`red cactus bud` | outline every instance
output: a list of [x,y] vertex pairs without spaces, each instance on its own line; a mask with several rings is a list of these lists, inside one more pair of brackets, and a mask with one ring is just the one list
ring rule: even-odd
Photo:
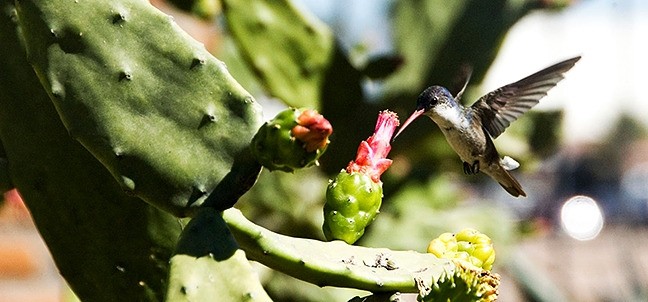
[[374,134],[365,141],[362,141],[358,149],[355,161],[350,162],[346,169],[347,173],[358,172],[369,175],[374,182],[378,183],[383,172],[390,167],[392,160],[386,158],[391,148],[390,142],[394,132],[399,123],[397,114],[388,110],[384,110],[379,114],[375,129]]
[[332,133],[332,127],[328,120],[327,120],[320,114],[317,111],[308,109],[303,111],[297,120],[298,124],[291,129],[291,135],[300,141],[304,143],[304,147],[308,153],[325,147],[329,142],[328,138]]

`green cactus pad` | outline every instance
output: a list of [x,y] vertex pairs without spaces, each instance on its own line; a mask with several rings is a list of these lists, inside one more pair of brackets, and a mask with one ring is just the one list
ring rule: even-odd
[[[441,259],[428,253],[420,253],[413,251],[401,251],[382,248],[372,248],[350,245],[340,241],[324,242],[316,240],[290,237],[272,232],[251,222],[244,217],[239,210],[232,208],[223,212],[223,217],[237,241],[250,259],[257,261],[269,267],[289,275],[322,287],[327,286],[350,287],[373,292],[393,292],[422,293],[443,286],[447,291],[443,293],[452,296],[462,296],[466,290],[472,293],[476,292],[483,297],[487,293],[497,292],[498,276],[487,271],[472,268],[464,269],[462,263],[447,259]],[[457,278],[464,278],[466,286],[458,287],[454,289],[446,285],[462,282]],[[449,281],[450,276],[460,276],[453,279]],[[459,301],[476,301],[474,300],[455,300]],[[469,273],[461,273],[467,269]]]
[[290,0],[278,0],[270,1],[254,0],[223,0],[222,4],[228,25],[245,59],[253,68],[261,81],[272,95],[292,106],[318,108],[320,104],[320,93],[323,80],[333,53],[333,37],[328,27],[315,17],[304,11],[300,11]]
[[175,253],[170,262],[169,283],[166,301],[229,301],[233,302],[244,301],[271,301],[261,285],[256,273],[245,256],[245,252],[239,249],[235,240],[226,225],[220,213],[210,208],[203,208],[192,219],[183,231]]
[[[224,194],[238,183],[220,187],[224,192],[212,192],[232,167],[235,158],[245,149],[260,123],[260,108],[253,99],[229,74],[224,64],[213,57],[197,42],[180,29],[170,17],[160,12],[144,0],[92,1],[35,0],[18,2],[18,15],[25,37],[28,55],[43,85],[49,93],[63,122],[71,136],[79,141],[104,164],[126,191],[178,216],[190,215],[189,208],[200,205],[209,194]],[[253,161],[237,163],[250,168],[235,167],[236,173],[258,174],[260,168]],[[233,179],[250,179],[244,175]]]
[[317,165],[317,161],[321,155],[325,152],[326,147],[309,152],[305,149],[303,143],[293,137],[291,133],[293,127],[298,125],[298,118],[305,109],[289,108],[279,113],[271,120],[262,125],[253,138],[251,148],[252,153],[258,162],[270,170],[278,170],[288,172],[292,172],[296,169]]
[[347,173],[344,169],[328,184],[326,195],[326,203],[324,207],[324,218],[323,231],[327,240],[342,240],[350,244],[352,244],[360,238],[364,233],[365,229],[375,218],[379,211],[382,200],[382,183],[376,183],[372,181],[370,176],[360,173]]
[[[177,218],[134,197],[126,195],[103,165],[76,141],[70,138],[52,103],[26,59],[15,22],[16,18],[13,1],[1,0],[0,5],[0,40],[4,42],[0,50],[0,125],[0,137],[11,182],[19,191],[39,232],[56,264],[56,268],[81,301],[161,301],[164,297],[170,258],[181,230]],[[65,3],[74,7],[73,0]]]

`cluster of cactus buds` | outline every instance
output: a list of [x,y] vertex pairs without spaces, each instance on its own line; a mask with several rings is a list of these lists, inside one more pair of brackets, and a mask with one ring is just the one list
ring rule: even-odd
[[382,111],[379,115],[374,134],[365,141],[361,142],[357,152],[356,158],[329,183],[326,194],[326,203],[324,207],[324,218],[323,231],[327,240],[343,240],[351,245],[364,234],[365,229],[375,218],[379,211],[382,201],[382,183],[380,179],[381,174],[391,165],[392,161],[386,158],[391,148],[390,144],[395,128],[400,124],[397,115],[389,111]]
[[487,235],[483,234],[476,230],[468,228],[461,231],[455,234],[451,233],[444,233],[430,242],[427,248],[427,252],[435,255],[440,258],[455,259],[465,261],[477,267],[487,270],[491,269],[495,259],[495,252],[491,240]]
[[316,165],[319,158],[325,151],[329,142],[328,138],[332,133],[332,126],[322,115],[313,110],[305,109],[289,108],[279,113],[271,120],[263,124],[252,140],[252,153],[258,162],[270,170],[278,170],[290,172],[300,168]]

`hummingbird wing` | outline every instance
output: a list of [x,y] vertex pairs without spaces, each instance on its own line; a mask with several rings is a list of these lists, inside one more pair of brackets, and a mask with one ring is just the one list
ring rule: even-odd
[[571,69],[580,58],[580,55],[553,65],[537,72],[518,81],[499,88],[483,96],[471,106],[473,116],[477,116],[481,119],[483,126],[493,138],[497,137],[514,121],[539,102],[540,99],[547,95],[547,92],[554,87],[564,78],[564,73]]

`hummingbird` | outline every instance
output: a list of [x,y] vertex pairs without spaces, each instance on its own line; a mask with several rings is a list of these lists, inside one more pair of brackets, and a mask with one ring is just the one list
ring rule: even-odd
[[476,174],[482,172],[494,179],[510,194],[515,197],[527,196],[520,184],[509,172],[520,166],[516,161],[507,156],[501,158],[493,143],[493,139],[497,138],[509,125],[538,103],[544,96],[564,78],[564,73],[571,69],[580,58],[579,56],[555,64],[528,76],[518,81],[501,87],[488,93],[480,98],[470,107],[465,107],[460,103],[462,95],[471,77],[467,76],[462,89],[454,96],[443,86],[431,86],[426,89],[418,96],[416,109],[401,126],[394,139],[413,121],[423,115],[430,117],[439,127],[449,144],[463,162],[463,172],[468,175]]

